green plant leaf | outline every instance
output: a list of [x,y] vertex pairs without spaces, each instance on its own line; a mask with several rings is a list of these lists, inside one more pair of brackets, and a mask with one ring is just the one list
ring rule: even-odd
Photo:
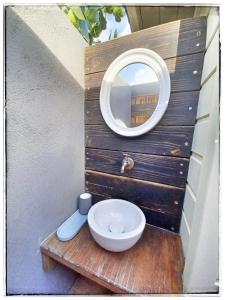
[[104,11],[107,13],[112,14],[113,12],[113,6],[105,6]]
[[94,22],[94,23],[99,21],[99,17],[98,10],[96,8],[92,8],[88,7],[85,11],[85,16],[88,21],[92,23]]
[[58,5],[59,8],[66,14],[68,14],[70,8],[66,5]]
[[113,13],[115,17],[116,17],[116,16],[121,18],[124,17],[125,13],[122,7],[114,7],[113,9]]
[[91,33],[94,38],[100,37],[99,36],[102,30],[100,24],[99,23],[95,23],[93,27],[92,28]]
[[103,31],[104,30],[106,29],[106,25],[107,23],[102,11],[103,10],[99,10],[99,21],[101,25]]
[[67,15],[72,24],[76,27],[77,25],[77,20],[72,10],[73,9],[69,9],[69,10]]
[[[66,13],[68,17],[71,22],[83,36],[88,42],[91,45],[96,38],[100,36],[101,32],[106,29],[107,25],[106,14],[113,14],[115,18],[116,22],[120,22],[122,17],[126,14],[123,7],[117,6],[80,6],[58,5],[60,9]],[[109,36],[109,39],[116,38],[118,37],[118,32],[119,31],[115,30],[112,38],[112,31]]]
[[82,11],[81,7],[77,6],[71,6],[71,8],[76,17],[80,20],[85,20],[85,17]]
[[89,35],[87,22],[83,20],[80,20],[79,23],[80,30],[81,34],[85,37],[86,40],[89,40]]

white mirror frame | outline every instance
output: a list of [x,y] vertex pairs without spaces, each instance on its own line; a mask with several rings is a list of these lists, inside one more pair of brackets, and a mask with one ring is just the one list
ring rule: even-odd
[[[125,52],[121,55],[116,58],[111,64],[107,70],[102,81],[100,93],[100,107],[102,115],[107,125],[115,132],[120,135],[130,137],[142,135],[152,129],[160,121],[164,114],[167,108],[169,100],[171,88],[170,77],[169,72],[167,66],[162,58],[158,54],[151,50],[143,48],[136,48]],[[151,117],[144,123],[136,127],[130,128],[126,128],[119,125],[115,120],[112,114],[110,104],[110,93],[112,84],[117,74],[125,67],[130,64],[134,64],[135,63],[142,63],[148,65],[156,74],[158,78],[159,82],[159,98],[158,103]]]

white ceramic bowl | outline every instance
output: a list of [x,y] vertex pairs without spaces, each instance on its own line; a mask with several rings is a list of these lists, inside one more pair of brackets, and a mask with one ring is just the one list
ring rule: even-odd
[[142,234],[145,227],[146,220],[144,215],[140,208],[133,204],[127,201],[119,199],[107,199],[109,200],[104,200],[92,206],[88,214],[88,222],[91,233],[96,242],[101,246],[107,250],[111,251],[118,252],[124,251],[132,247],[140,238]]

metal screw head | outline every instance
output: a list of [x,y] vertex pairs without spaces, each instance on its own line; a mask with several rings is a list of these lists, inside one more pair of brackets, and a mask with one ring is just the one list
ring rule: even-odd
[[183,171],[180,171],[179,174],[182,175],[183,173]]
[[189,106],[188,110],[189,109],[190,112],[192,110],[192,106]]
[[173,232],[175,229],[172,225],[170,228]]
[[199,47],[200,45],[200,43],[197,43],[196,46]]
[[179,204],[178,201],[174,201],[174,204],[177,205]]
[[180,166],[183,166],[183,163],[180,163]]
[[188,146],[188,142],[185,142],[184,145],[187,146]]
[[193,72],[194,75],[198,74],[198,72],[199,71],[195,70]]

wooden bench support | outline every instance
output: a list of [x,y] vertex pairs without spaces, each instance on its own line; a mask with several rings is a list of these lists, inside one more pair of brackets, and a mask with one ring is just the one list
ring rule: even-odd
[[73,286],[72,287],[69,292],[69,295],[102,295],[111,294],[113,293],[109,290],[84,277],[80,275],[79,274],[75,281]]
[[52,270],[56,267],[57,263],[56,261],[52,259],[48,256],[42,253],[42,265],[45,272],[48,272]]

